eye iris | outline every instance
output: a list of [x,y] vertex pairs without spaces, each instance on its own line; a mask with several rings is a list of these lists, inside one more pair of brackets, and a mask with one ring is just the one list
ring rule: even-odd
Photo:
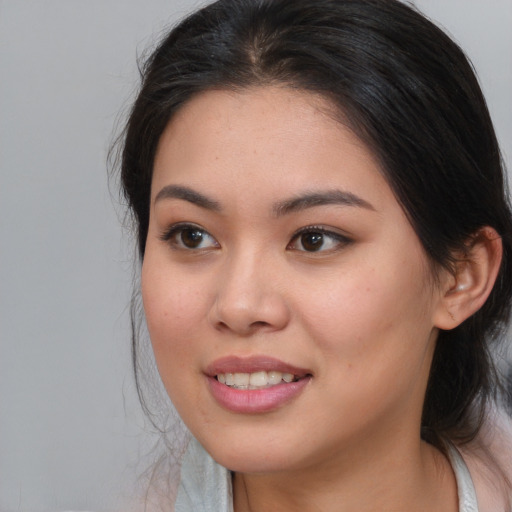
[[303,247],[306,251],[317,251],[322,247],[323,243],[323,233],[304,233],[301,237],[301,243]]
[[181,234],[181,240],[186,247],[191,248],[195,248],[199,246],[203,240],[203,234],[200,230],[194,229],[184,229]]

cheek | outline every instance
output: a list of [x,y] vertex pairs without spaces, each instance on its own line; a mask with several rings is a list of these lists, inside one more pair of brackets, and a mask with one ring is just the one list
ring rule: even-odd
[[146,251],[146,255],[143,263],[141,275],[141,286],[144,308],[149,327],[156,332],[166,331],[169,326],[174,326],[173,332],[190,325],[194,320],[204,314],[204,310],[208,298],[206,291],[208,287],[206,283],[204,274],[186,273],[170,264],[166,254],[149,246]]
[[[399,414],[404,413],[403,404],[420,403],[430,364],[432,344],[432,326],[425,311],[429,308],[429,296],[418,282],[422,283],[417,274],[411,284],[408,274],[386,273],[381,269],[367,267],[363,274],[345,275],[335,284],[327,288],[327,294],[318,293],[309,295],[309,307],[304,311],[303,324],[320,352],[320,373],[329,377],[321,382],[325,396],[330,396],[332,400],[328,410],[341,410],[342,417],[349,410],[355,421],[369,422],[387,410],[394,410]],[[414,402],[409,401],[410,396],[420,397]],[[328,414],[322,421],[331,421]]]
[[142,297],[147,324],[158,367],[165,384],[171,373],[171,369],[179,366],[184,362],[192,357],[193,353],[189,342],[195,330],[199,329],[206,320],[208,297],[205,291],[205,286],[197,287],[189,275],[184,279],[183,273],[172,271],[165,263],[161,264],[152,254],[147,254],[142,269],[141,281]]
[[308,307],[303,309],[303,320],[324,351],[341,355],[347,362],[355,362],[359,359],[382,361],[378,354],[385,357],[386,350],[394,350],[395,357],[400,358],[408,349],[408,345],[422,340],[426,342],[433,327],[430,318],[431,298],[422,267],[412,266],[405,261],[394,259],[395,265],[387,264],[385,259],[381,258],[382,264],[378,266],[361,263],[359,271],[333,275],[320,287],[307,294]]
[[[142,270],[141,281],[142,297],[148,329],[159,374],[168,395],[182,417],[186,417],[190,410],[190,404],[197,404],[199,400],[197,389],[194,385],[197,375],[196,371],[198,354],[197,347],[191,342],[206,317],[206,296],[198,291],[191,284],[190,277],[185,282],[179,272],[171,272],[163,265],[158,265],[156,259],[147,254]],[[183,372],[183,368],[189,368],[190,371]]]

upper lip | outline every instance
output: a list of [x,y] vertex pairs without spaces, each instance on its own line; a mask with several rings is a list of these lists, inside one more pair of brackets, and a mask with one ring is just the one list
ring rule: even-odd
[[234,373],[253,373],[261,371],[276,371],[293,374],[296,377],[303,377],[312,373],[306,369],[289,364],[275,358],[262,355],[246,357],[230,356],[217,359],[206,367],[205,373],[209,376],[213,377],[219,374]]

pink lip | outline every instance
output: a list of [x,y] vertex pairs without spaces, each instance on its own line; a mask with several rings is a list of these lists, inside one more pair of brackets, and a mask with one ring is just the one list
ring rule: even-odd
[[221,373],[252,373],[260,371],[278,371],[284,373],[290,373],[298,377],[303,377],[312,373],[308,370],[291,365],[274,358],[265,356],[260,356],[242,357],[230,356],[216,360],[207,367],[205,373],[209,376],[213,377]]
[[[210,392],[219,405],[230,411],[243,414],[255,414],[269,412],[282,406],[297,397],[311,380],[311,373],[304,369],[296,367],[275,359],[264,356],[246,358],[230,357],[219,359],[207,367],[206,374]],[[259,371],[271,371],[271,370],[293,374],[300,379],[289,383],[283,383],[263,389],[249,390],[234,389],[220,382],[214,377],[220,373],[251,373]]]

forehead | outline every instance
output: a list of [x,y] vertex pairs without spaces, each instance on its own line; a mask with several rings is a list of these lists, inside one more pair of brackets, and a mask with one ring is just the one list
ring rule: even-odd
[[394,201],[394,197],[389,188],[372,153],[348,127],[335,119],[336,111],[326,100],[314,94],[281,87],[261,87],[237,92],[221,90],[209,91],[195,97],[180,109],[167,126],[160,140],[155,160],[153,180],[153,198],[161,187],[171,183],[202,187],[207,186],[210,190],[246,192],[251,196],[260,190],[293,194],[294,189],[312,189],[333,186],[350,189],[354,193],[372,194],[372,190]]

